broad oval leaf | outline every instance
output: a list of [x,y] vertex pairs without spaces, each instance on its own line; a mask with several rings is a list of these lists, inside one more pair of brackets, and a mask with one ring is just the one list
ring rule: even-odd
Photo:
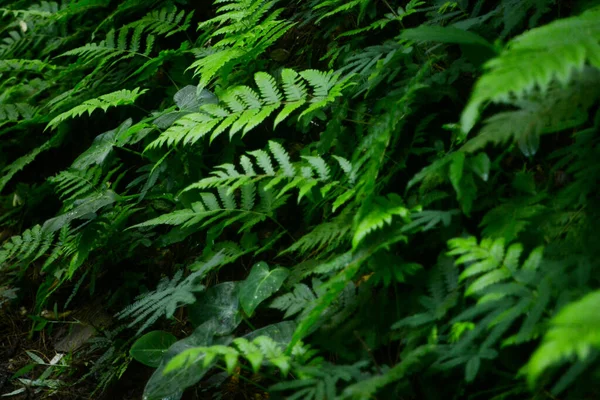
[[153,331],[144,335],[133,344],[130,350],[130,354],[134,359],[143,364],[155,368],[159,366],[164,354],[171,345],[177,341],[176,337],[170,333],[163,331]]
[[251,316],[258,305],[275,293],[281,286],[289,274],[289,270],[282,268],[276,268],[270,271],[268,265],[262,261],[254,265],[247,279],[241,284],[240,291],[240,304],[247,315]]
[[218,327],[214,335],[223,335],[231,333],[242,321],[242,316],[239,307],[239,282],[226,282],[214,286],[199,295],[197,301],[188,307],[189,318],[194,326],[198,326],[214,318],[218,323]]

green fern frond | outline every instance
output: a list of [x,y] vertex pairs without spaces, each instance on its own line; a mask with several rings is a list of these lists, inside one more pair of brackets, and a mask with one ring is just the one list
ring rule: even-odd
[[531,223],[532,219],[540,215],[547,210],[543,205],[539,204],[541,196],[535,196],[531,198],[524,198],[518,197],[510,200],[490,210],[481,220],[482,232],[486,237],[495,238],[502,238],[509,242],[516,240],[521,232],[526,230]]
[[0,193],[14,176],[16,174],[36,159],[39,154],[59,144],[62,140],[62,136],[56,135],[48,141],[37,147],[24,156],[19,158],[7,166],[2,171],[3,175],[0,179]]
[[[465,239],[461,238],[452,239],[448,243],[451,250],[448,255],[460,256],[456,261],[456,265],[468,264],[467,268],[461,273],[459,280],[474,279],[467,287],[465,295],[478,295],[489,286],[503,282],[516,275],[522,280],[531,279],[531,274],[537,270],[541,261],[543,251],[541,247],[533,250],[519,269],[519,259],[523,249],[520,244],[513,244],[505,249],[504,239],[483,239],[479,244],[474,236]],[[489,292],[478,300],[482,303],[496,298],[496,295]]]
[[288,318],[304,310],[310,303],[316,299],[316,297],[312,290],[305,284],[300,283],[295,285],[293,290],[291,292],[278,297],[272,301],[269,307],[285,312],[284,318]]
[[239,207],[232,192],[225,190],[218,190],[218,197],[208,191],[199,194],[202,200],[192,204],[191,208],[172,212],[133,226],[133,228],[161,225],[181,226],[187,228],[201,229],[210,227],[213,231],[216,238],[223,229],[233,224],[241,224],[239,232],[247,231],[257,224],[264,221],[268,218],[274,218],[274,211],[286,203],[287,197],[275,198],[274,193],[270,190],[265,189],[264,183],[257,186],[251,191],[242,192],[242,196],[250,196],[250,198],[243,198]]
[[0,8],[0,13],[2,17],[9,15],[25,19],[44,18],[51,18],[58,10],[58,3],[54,2],[48,2],[44,1],[40,4],[32,5],[29,9],[14,9]]
[[57,66],[48,63],[40,60],[16,59],[6,59],[4,60],[0,60],[0,73],[5,72],[17,73],[22,72],[33,72],[42,73],[48,70],[52,71],[57,69]]
[[108,108],[123,105],[129,105],[134,103],[137,98],[147,92],[149,90],[147,89],[140,90],[140,87],[133,90],[128,90],[126,89],[106,94],[93,99],[87,100],[70,110],[58,115],[50,121],[45,129],[56,129],[60,124],[66,120],[80,116],[87,112],[90,116],[96,109],[101,109],[106,112]]
[[[265,120],[278,109],[282,108],[275,120],[275,126],[289,116],[291,112],[305,104],[309,106],[301,115],[323,108],[333,102],[340,96],[343,89],[349,85],[349,81],[339,80],[339,76],[331,72],[323,73],[314,71],[298,73],[289,69],[284,69],[282,73],[283,89],[285,96],[281,95],[274,78],[266,73],[256,73],[255,78],[260,93],[247,86],[239,86],[229,89],[222,95],[219,104],[208,104],[201,106],[201,113],[188,114],[180,119],[151,144],[149,148],[157,147],[166,144],[170,146],[181,143],[193,143],[210,134],[210,142],[222,133],[228,130],[230,137],[239,132],[244,135]],[[313,96],[309,97],[306,89],[307,85],[313,89]]]
[[530,385],[533,386],[539,376],[547,369],[553,365],[568,359],[576,358],[581,362],[591,356],[592,349],[600,349],[600,318],[597,311],[600,307],[600,290],[588,294],[579,300],[571,303],[562,308],[557,315],[552,318],[549,329],[544,336],[542,343],[534,353],[525,368]]
[[149,293],[144,293],[137,297],[136,302],[126,308],[116,315],[119,319],[134,318],[127,326],[132,327],[136,325],[141,324],[137,332],[139,334],[156,322],[163,314],[167,318],[171,318],[177,308],[185,304],[193,304],[196,300],[195,293],[202,291],[205,287],[198,282],[206,273],[221,262],[222,254],[218,253],[204,264],[203,268],[183,278],[183,270],[179,270],[174,276],[173,279],[163,278],[155,290]]
[[340,14],[345,13],[355,8],[359,8],[359,22],[365,11],[370,2],[369,0],[353,0],[349,1],[337,0],[328,0],[321,2],[313,8],[316,10],[327,9],[330,10],[323,14],[317,19],[317,23],[322,20]]
[[352,215],[348,212],[344,212],[335,218],[330,222],[325,222],[316,226],[311,232],[303,236],[292,245],[280,254],[285,254],[291,252],[296,252],[300,254],[306,254],[313,251],[323,251],[330,252],[350,242],[350,237],[352,230]]
[[101,193],[108,188],[108,183],[114,175],[119,169],[118,167],[104,174],[101,167],[92,167],[85,170],[69,169],[61,172],[55,176],[49,179],[50,183],[54,184],[58,195],[65,203],[73,203],[75,200],[101,194]]
[[[307,156],[303,157],[308,163],[292,163],[288,154],[281,145],[273,141],[269,141],[270,154],[262,149],[247,153],[256,159],[256,167],[250,158],[242,155],[240,162],[243,172],[239,172],[233,164],[225,164],[217,167],[210,177],[205,178],[198,182],[187,187],[184,191],[196,189],[221,188],[228,188],[230,192],[242,187],[242,196],[243,202],[249,202],[247,195],[253,190],[252,185],[263,180],[269,180],[264,188],[271,189],[286,181],[287,183],[277,191],[277,199],[293,189],[299,189],[298,202],[316,185],[325,184],[322,188],[322,194],[326,195],[334,188],[341,189],[344,193],[333,191],[332,196],[338,194],[343,197],[348,191],[340,182],[331,179],[331,170],[324,159],[314,156]],[[336,160],[341,164],[345,179],[352,183],[354,171],[351,162],[338,156]],[[277,169],[273,165],[272,155],[276,159]],[[262,169],[263,173],[256,173]]]
[[0,104],[0,123],[6,121],[17,121],[23,119],[29,119],[33,117],[37,110],[33,107],[28,104],[24,103],[17,103],[13,104]]
[[580,71],[571,72],[571,83],[566,87],[553,83],[548,86],[544,94],[530,95],[526,99],[512,102],[518,109],[514,111],[501,112],[487,119],[478,135],[471,139],[463,146],[462,150],[469,152],[477,151],[490,143],[497,145],[505,143],[515,138],[522,152],[528,156],[534,155],[539,147],[539,135],[562,131],[581,125],[588,119],[588,111],[600,96],[600,70],[585,67]]
[[4,267],[12,268],[19,266],[26,267],[44,255],[50,248],[54,239],[54,234],[43,230],[39,224],[31,228],[26,230],[20,235],[11,237],[0,249],[0,269],[4,269]]
[[[244,337],[233,339],[233,346],[215,345],[208,347],[195,347],[184,350],[171,359],[164,369],[164,373],[167,373],[189,368],[195,364],[202,360],[204,368],[208,368],[216,361],[222,359],[225,363],[227,372],[232,375],[234,374],[240,358],[247,360],[256,374],[264,364],[269,364],[279,369],[284,377],[289,372],[293,357],[284,353],[285,347],[268,336],[258,336],[250,341]],[[293,350],[293,354],[304,354],[308,351],[300,342]]]
[[180,32],[187,30],[190,26],[194,11],[187,13],[183,10],[179,11],[174,5],[157,10],[152,11],[140,19],[125,26],[127,28],[142,30],[147,34],[162,35],[168,37]]
[[0,56],[3,58],[11,58],[18,57],[18,54],[24,52],[31,43],[29,36],[21,31],[17,31],[13,30],[8,32],[9,36],[3,39],[0,45]]
[[386,225],[390,225],[394,216],[400,216],[406,223],[410,223],[410,210],[406,208],[402,199],[398,196],[394,194],[390,194],[387,198],[382,196],[376,197],[372,202],[366,215],[360,216],[355,227],[352,242],[353,248],[356,248],[368,234],[382,228]]
[[211,33],[210,38],[221,37],[213,46],[211,50],[201,55],[199,59],[188,68],[194,70],[195,76],[200,76],[200,88],[206,87],[225,66],[230,68],[246,61],[257,59],[269,47],[285,34],[294,25],[288,22],[277,19],[283,9],[272,10],[277,1],[243,0],[231,0],[223,3],[228,3],[217,10],[218,16],[201,23],[198,29],[209,29],[216,26],[220,27]]
[[520,99],[537,89],[544,93],[554,80],[565,86],[570,82],[575,71],[582,70],[587,63],[596,68],[600,68],[600,59],[597,55],[600,48],[600,27],[597,22],[600,17],[600,8],[596,7],[579,16],[558,20],[538,28],[533,29],[512,40],[500,56],[489,61],[486,65],[487,71],[477,82],[470,100],[461,117],[461,124],[464,132],[469,132],[476,122],[481,106],[488,101],[505,103],[515,99]]
[[[110,65],[109,62],[114,63],[136,56],[147,58],[152,51],[155,40],[155,35],[145,33],[146,26],[139,24],[132,30],[127,26],[122,28],[118,31],[112,30],[108,32],[105,39],[98,43],[89,43],[83,46],[65,52],[60,55],[62,57],[75,56],[86,64],[95,61],[100,60],[99,67]],[[142,46],[142,39],[145,39],[145,46]]]

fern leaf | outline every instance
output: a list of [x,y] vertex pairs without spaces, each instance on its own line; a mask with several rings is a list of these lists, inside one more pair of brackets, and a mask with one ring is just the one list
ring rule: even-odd
[[277,86],[274,78],[270,75],[266,73],[262,72],[255,73],[255,80],[258,87],[261,93],[262,98],[267,105],[273,105],[281,103],[282,99],[282,96]]
[[600,307],[600,292],[596,291],[588,294],[579,300],[567,305],[552,319],[550,328],[544,336],[542,343],[534,353],[526,366],[526,370],[529,382],[532,386],[543,371],[553,365],[572,357],[576,357],[580,360],[584,360],[590,356],[592,348],[600,348],[600,319],[597,311]]
[[469,132],[476,122],[480,108],[486,101],[499,102],[508,102],[511,96],[520,98],[536,89],[544,92],[554,80],[566,85],[569,81],[574,71],[582,70],[587,61],[596,68],[600,68],[600,60],[597,56],[600,38],[600,28],[597,22],[600,17],[600,9],[596,7],[579,16],[558,20],[538,28],[533,29],[512,40],[500,56],[487,62],[487,71],[476,84],[472,96],[461,117],[461,124],[464,132]]
[[68,119],[80,116],[85,113],[92,114],[95,110],[100,109],[104,111],[111,107],[133,104],[137,98],[148,91],[147,89],[141,90],[137,88],[133,90],[128,90],[126,89],[106,94],[90,100],[85,101],[81,104],[53,118],[48,124],[46,128],[55,129],[63,122]]
[[378,197],[373,201],[368,213],[360,218],[356,226],[352,241],[353,249],[357,247],[369,233],[373,232],[382,228],[386,225],[390,225],[394,216],[401,216],[407,223],[410,212],[404,205],[397,195],[390,195],[389,198]]
[[287,153],[283,147],[278,143],[273,141],[269,141],[269,148],[277,161],[280,167],[283,171],[284,175],[291,177],[295,176],[296,174],[295,168],[292,166],[291,161]]
[[33,117],[37,110],[33,107],[25,103],[15,103],[13,104],[0,104],[0,122],[7,121],[16,121],[22,119],[29,119]]
[[133,318],[129,325],[131,327],[140,324],[142,325],[138,328],[138,335],[149,327],[163,315],[168,318],[172,317],[177,307],[182,305],[195,303],[196,299],[194,293],[204,290],[204,286],[198,283],[198,282],[206,273],[220,264],[224,257],[222,253],[218,253],[204,264],[201,269],[183,278],[183,271],[179,270],[171,280],[165,278],[160,282],[155,290],[149,293],[143,294],[137,297],[136,302],[126,308],[116,315],[120,319]]

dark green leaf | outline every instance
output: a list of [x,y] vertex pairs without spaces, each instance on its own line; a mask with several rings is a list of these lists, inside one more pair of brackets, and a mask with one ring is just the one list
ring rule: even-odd
[[247,315],[251,316],[258,305],[275,293],[281,286],[289,274],[289,270],[282,268],[276,268],[270,271],[268,265],[262,261],[254,265],[247,279],[241,284],[240,291],[240,302]]
[[226,282],[212,287],[199,295],[197,301],[188,307],[189,316],[190,320],[194,326],[198,326],[214,318],[219,324],[216,335],[223,335],[231,333],[242,321],[242,316],[239,307],[239,282]]
[[139,338],[132,346],[130,350],[130,354],[134,359],[143,364],[152,367],[158,367],[164,354],[171,345],[177,341],[176,337],[170,333],[162,331],[152,331]]

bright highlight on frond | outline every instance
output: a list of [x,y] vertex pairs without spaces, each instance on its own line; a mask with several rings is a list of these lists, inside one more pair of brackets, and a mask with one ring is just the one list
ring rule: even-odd
[[487,72],[477,82],[470,100],[461,117],[462,131],[469,132],[476,123],[481,106],[489,101],[509,103],[522,98],[536,90],[544,93],[554,80],[565,86],[571,79],[574,72],[582,70],[587,63],[596,68],[600,68],[600,23],[600,8],[596,7],[579,16],[558,20],[544,26],[533,29],[512,40],[500,56],[489,61],[486,65]]
[[86,113],[90,116],[96,109],[101,109],[106,112],[111,107],[133,104],[137,98],[147,92],[147,89],[140,90],[140,87],[133,90],[128,90],[126,89],[106,94],[84,102],[80,105],[73,108],[57,116],[49,122],[46,128],[55,129],[63,122],[69,119],[80,116]]
[[172,146],[179,144],[192,144],[210,134],[210,142],[223,133],[229,130],[229,138],[240,132],[242,136],[266,120],[272,114],[279,110],[274,122],[275,127],[289,117],[292,112],[305,108],[298,118],[323,108],[334,102],[351,83],[347,80],[340,80],[338,73],[307,70],[299,73],[290,69],[283,69],[281,73],[281,90],[274,77],[264,72],[257,73],[254,78],[259,91],[247,86],[237,86],[229,89],[222,95],[218,104],[207,104],[200,107],[200,113],[189,114],[178,120],[152,143],[149,148],[159,147],[165,144]]

